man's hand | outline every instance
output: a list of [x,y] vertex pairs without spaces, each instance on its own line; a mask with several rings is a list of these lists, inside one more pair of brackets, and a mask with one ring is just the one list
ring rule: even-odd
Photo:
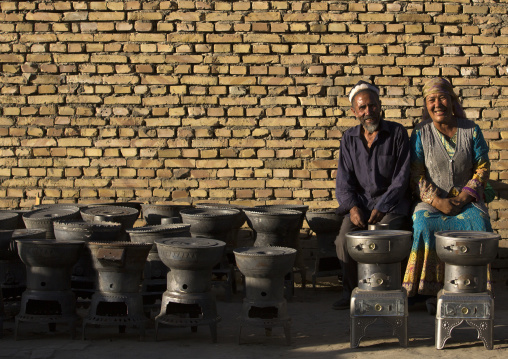
[[369,224],[375,224],[381,221],[385,215],[385,213],[380,211],[376,209],[373,209],[371,213],[371,215],[368,221]]
[[353,224],[358,227],[363,228],[367,227],[366,226],[364,221],[362,212],[359,208],[355,206],[356,207],[351,208],[350,213],[350,219],[352,223]]

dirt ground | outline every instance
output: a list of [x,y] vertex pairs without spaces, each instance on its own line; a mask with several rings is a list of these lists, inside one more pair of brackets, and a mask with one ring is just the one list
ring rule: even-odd
[[[24,324],[20,327],[18,341],[13,340],[14,319],[9,317],[4,323],[3,337],[0,341],[0,358],[60,359],[111,358],[206,358],[210,359],[223,358],[354,358],[358,357],[367,358],[437,357],[452,358],[463,356],[471,358],[506,358],[508,354],[508,289],[504,283],[496,289],[495,310],[494,350],[486,350],[473,329],[463,325],[454,329],[452,338],[448,340],[443,350],[435,350],[434,327],[435,318],[427,314],[424,304],[417,304],[409,307],[408,335],[410,339],[408,348],[402,348],[387,325],[380,321],[370,326],[358,349],[351,349],[349,339],[349,310],[333,311],[330,306],[340,295],[340,287],[335,278],[320,278],[318,288],[308,287],[304,290],[298,286],[292,299],[288,304],[288,312],[292,319],[291,330],[291,345],[286,345],[282,328],[274,328],[271,337],[267,337],[263,328],[253,327],[244,327],[242,333],[242,344],[238,345],[239,318],[241,311],[243,295],[240,290],[231,301],[225,301],[221,292],[217,292],[218,311],[222,319],[218,326],[218,342],[213,344],[208,326],[199,327],[197,333],[191,333],[190,328],[176,328],[164,327],[159,332],[158,342],[154,340],[153,320],[148,326],[145,337],[141,341],[136,330],[130,329],[120,335],[115,327],[94,327],[87,329],[88,339],[82,341],[79,323],[76,339],[70,340],[66,325],[58,325],[55,333],[49,333],[45,325]],[[81,309],[79,314],[83,315],[87,312]]]

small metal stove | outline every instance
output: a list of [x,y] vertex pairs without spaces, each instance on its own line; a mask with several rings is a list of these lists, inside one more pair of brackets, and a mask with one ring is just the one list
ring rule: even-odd
[[287,345],[291,343],[290,328],[291,319],[287,312],[287,302],[284,296],[284,275],[293,267],[296,256],[296,249],[281,247],[245,247],[234,250],[238,268],[245,277],[246,297],[243,302],[242,315],[238,339],[241,343],[241,332],[244,324],[265,328],[266,336],[271,335],[272,327],[283,327]]
[[124,332],[127,327],[138,327],[140,336],[144,335],[147,319],[144,314],[142,296],[140,292],[145,262],[152,245],[145,243],[115,242],[90,242],[86,244],[90,249],[94,267],[98,273],[96,286],[97,290],[92,297],[88,315],[83,320],[83,339],[86,339],[86,326],[90,324],[102,326],[118,326],[120,334]]
[[[193,208],[191,205],[171,203],[169,204],[142,204],[142,215],[144,219],[148,226],[151,226],[163,224],[169,224],[182,223],[180,215],[180,211],[183,209],[189,209]],[[169,220],[166,218],[170,218],[171,223],[167,223],[163,223],[163,218],[166,222]]]
[[142,291],[143,301],[146,313],[150,314],[152,308],[156,301],[161,299],[163,294],[167,287],[167,273],[169,269],[160,259],[155,242],[156,239],[170,238],[175,237],[190,237],[190,225],[186,224],[172,224],[168,225],[160,225],[140,227],[126,230],[132,243],[148,243],[153,245],[149,253],[145,264],[144,275],[142,286]]
[[54,231],[53,222],[57,220],[76,220],[80,218],[80,208],[77,206],[65,205],[53,205],[50,207],[42,208],[27,212],[22,215],[25,225],[27,229],[44,229],[46,232],[46,239],[54,239]]
[[226,245],[224,256],[212,272],[214,277],[212,284],[215,287],[223,287],[226,293],[226,297],[229,301],[236,290],[236,285],[234,273],[234,262],[232,252],[237,245],[238,231],[245,221],[244,213],[240,209],[215,207],[213,208],[202,208],[188,209],[180,211],[182,217],[183,223],[192,225],[190,230],[192,237],[214,239],[224,241]]
[[22,295],[20,312],[15,318],[15,339],[17,339],[20,322],[31,322],[49,324],[49,331],[54,331],[57,323],[68,323],[72,339],[75,335],[75,324],[77,317],[75,305],[76,301],[75,295],[71,290],[71,272],[73,265],[77,262],[84,243],[83,241],[59,241],[44,239],[16,239],[20,259],[26,264],[27,272],[27,288]]
[[8,305],[9,309],[14,309],[15,315],[19,309],[17,305],[21,298],[22,293],[26,290],[26,267],[19,257],[16,242],[17,239],[26,239],[45,238],[46,234],[46,231],[42,229],[15,229],[12,235],[12,239],[9,246],[0,258],[0,282],[5,305]]
[[102,205],[98,206],[81,208],[81,215],[84,221],[89,222],[109,222],[120,223],[122,228],[118,240],[123,241],[128,241],[128,236],[125,230],[133,227],[139,216],[140,211],[133,207],[113,205]]
[[[15,230],[0,230],[0,259],[4,258],[5,255],[8,251],[11,244],[12,239],[12,235]],[[5,315],[2,292],[0,289],[0,339],[3,334],[3,322]]]
[[496,257],[500,235],[489,232],[463,231],[443,231],[435,233],[437,253],[440,259],[446,263],[445,270],[444,287],[438,294],[436,317],[436,349],[443,349],[446,342],[450,337],[453,329],[464,322],[478,331],[478,338],[482,340],[487,350],[493,349],[493,336],[494,302],[491,292],[487,290],[487,278],[488,266]]
[[312,279],[313,289],[316,285],[316,280],[318,277],[337,276],[341,273],[340,263],[337,256],[334,241],[339,233],[343,218],[344,217],[339,215],[333,210],[329,210],[327,211],[310,211],[306,213],[306,219],[311,230],[316,234],[317,246],[317,250],[314,271],[312,275]]
[[[96,223],[90,222],[86,222],[82,221],[57,221],[53,222],[55,238],[58,240],[81,240],[86,242],[105,241],[115,241],[119,240],[121,226],[119,223],[107,222]],[[80,258],[73,268],[72,273],[71,287],[78,298],[89,299],[95,291],[95,287],[97,272],[93,267],[91,255],[89,248],[85,247],[81,252]]]
[[350,231],[346,236],[350,256],[358,262],[358,287],[352,291],[350,309],[350,348],[357,348],[365,334],[367,327],[375,322],[380,318],[392,327],[393,335],[397,337],[401,346],[406,347],[408,343],[407,328],[408,311],[407,306],[407,293],[401,286],[401,261],[410,253],[412,232],[397,230]]
[[217,314],[215,299],[211,291],[212,268],[223,258],[226,242],[203,238],[197,238],[179,237],[181,238],[157,239],[156,243],[161,260],[171,269],[167,276],[167,289],[163,294],[160,313],[155,319],[155,339],[157,340],[160,323],[175,326],[191,327],[192,332],[197,331],[197,326],[206,325],[210,327],[213,342],[217,342],[217,323],[222,319]]
[[286,247],[293,248],[297,250],[294,266],[290,272],[286,277],[285,287],[286,293],[286,298],[291,298],[294,294],[294,273],[298,273],[300,275],[302,287],[304,290],[306,287],[306,268],[300,242],[300,231],[302,228],[306,213],[309,208],[307,205],[289,204],[276,204],[274,205],[265,205],[257,207],[259,208],[266,208],[272,210],[282,209],[283,210],[292,210],[300,212],[299,222],[297,227],[292,229],[288,232]]
[[[248,208],[244,210],[247,216],[247,220],[249,227],[253,230],[255,239],[254,246],[257,247],[274,246],[287,247],[291,248],[296,247],[295,242],[295,234],[299,232],[303,215],[301,211],[286,209],[256,207],[252,208]],[[294,272],[298,271],[301,277],[302,285],[305,285],[306,279],[305,266],[293,268],[285,274],[284,288],[285,298],[290,299],[294,293]]]

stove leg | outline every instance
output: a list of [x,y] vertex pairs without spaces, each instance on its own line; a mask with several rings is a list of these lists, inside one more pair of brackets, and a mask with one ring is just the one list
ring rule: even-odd
[[238,332],[238,344],[241,345],[241,337],[242,327],[240,324]]
[[443,349],[447,340],[451,338],[451,334],[452,330],[463,322],[463,319],[448,319],[436,318],[435,325],[436,349]]
[[143,341],[145,336],[145,326],[144,324],[140,324],[139,331],[140,341]]
[[408,346],[407,323],[407,317],[383,317],[386,323],[387,323],[392,327],[393,331],[393,335],[398,338],[400,345],[405,348]]
[[69,322],[69,328],[70,336],[72,340],[75,339],[76,333],[76,324],[74,320],[73,320]]
[[493,348],[493,319],[473,319],[471,320],[466,320],[467,324],[477,329],[478,335],[478,339],[482,340],[486,349],[491,351]]
[[14,340],[16,341],[18,340],[18,336],[19,322],[18,318],[15,318],[15,323],[14,336]]
[[379,317],[352,317],[350,321],[350,347],[354,349],[358,348],[361,340],[365,335],[366,330],[368,326],[374,323]]
[[290,325],[289,323],[285,323],[283,327],[286,340],[286,344],[289,346],[291,343],[291,336]]
[[272,333],[272,328],[265,328],[265,334],[267,337],[271,337]]
[[213,343],[217,343],[217,326],[214,322],[214,324],[210,324],[210,329]]
[[154,341],[158,341],[158,336],[159,326],[159,322],[157,321],[155,321],[155,328]]
[[82,328],[82,340],[86,340],[86,323],[84,320]]

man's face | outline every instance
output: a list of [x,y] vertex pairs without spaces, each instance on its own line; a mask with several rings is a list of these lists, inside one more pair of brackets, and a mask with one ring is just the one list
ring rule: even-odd
[[360,120],[360,122],[365,130],[370,133],[374,132],[378,129],[380,120],[381,108],[381,103],[378,97],[373,92],[369,91],[362,91],[355,96],[353,100],[352,108],[351,109],[356,118]]

